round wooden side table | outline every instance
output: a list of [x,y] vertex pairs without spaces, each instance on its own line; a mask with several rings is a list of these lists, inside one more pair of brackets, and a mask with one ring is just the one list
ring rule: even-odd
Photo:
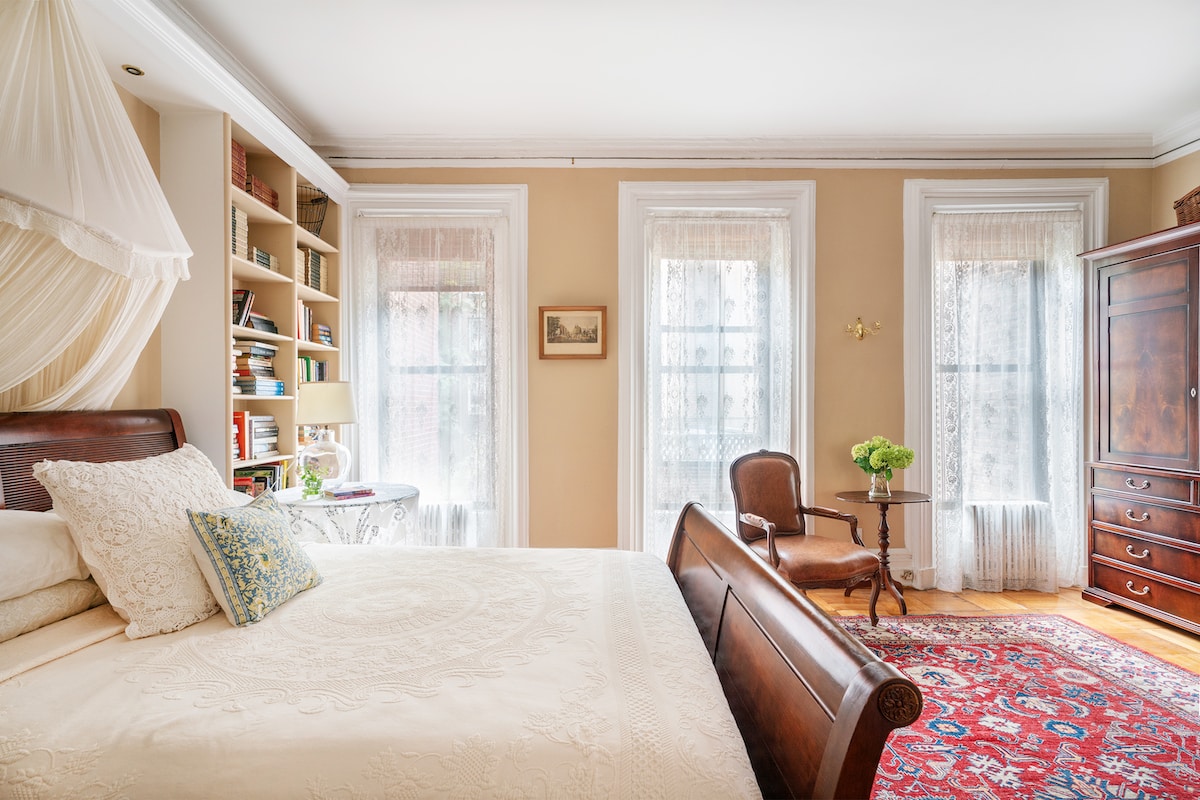
[[[893,491],[886,497],[872,497],[868,491],[842,491],[835,496],[839,501],[877,505],[879,512],[878,539],[883,588],[898,601],[901,616],[908,614],[901,587],[892,577],[890,571],[890,558],[888,554],[889,540],[889,531],[887,516],[889,506],[911,503],[930,502],[932,498],[927,494],[910,491]],[[856,587],[850,587],[845,591],[848,595]]]

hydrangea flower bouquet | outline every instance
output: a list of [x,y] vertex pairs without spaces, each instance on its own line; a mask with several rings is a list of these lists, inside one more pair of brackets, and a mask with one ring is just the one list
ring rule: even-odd
[[891,495],[888,483],[893,477],[893,470],[907,468],[913,463],[915,455],[912,449],[893,443],[883,436],[876,436],[855,445],[851,448],[852,459],[862,470],[871,476],[870,497],[885,497]]

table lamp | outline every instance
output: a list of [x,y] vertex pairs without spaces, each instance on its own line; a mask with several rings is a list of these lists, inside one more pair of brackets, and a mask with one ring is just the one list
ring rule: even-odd
[[346,447],[335,440],[334,435],[328,426],[336,424],[351,424],[357,422],[352,387],[349,382],[339,381],[300,382],[298,389],[296,420],[299,425],[322,425],[313,442],[300,453],[297,466],[302,470],[308,467],[318,470],[323,476],[322,488],[333,488],[341,485],[349,475],[351,463],[351,452]]

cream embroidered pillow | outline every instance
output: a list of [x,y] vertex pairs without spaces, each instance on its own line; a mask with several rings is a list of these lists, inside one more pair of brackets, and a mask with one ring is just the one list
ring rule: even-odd
[[288,518],[272,494],[267,492],[244,506],[213,511],[188,511],[195,535],[191,544],[200,568],[228,620],[236,627],[257,622],[296,594],[318,585],[322,579],[307,553],[293,535]]
[[48,490],[57,512],[66,519],[71,533],[92,575],[117,613],[129,623],[125,633],[133,639],[181,629],[213,615],[219,608],[189,548],[192,535],[186,508],[224,507],[229,501],[228,489],[212,464],[200,450],[187,443],[174,452],[139,460],[99,463],[45,460],[33,466],[34,475]]

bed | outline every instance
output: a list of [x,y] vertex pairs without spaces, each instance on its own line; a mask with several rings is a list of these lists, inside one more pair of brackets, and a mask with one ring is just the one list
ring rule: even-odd
[[[174,605],[181,568],[161,569],[158,515],[179,505],[173,486],[191,505],[193,565],[203,563],[204,518],[239,524],[274,513],[214,485],[196,495],[210,478],[172,410],[0,414],[0,515],[69,529],[92,575],[62,583],[97,583],[100,591],[84,608],[0,643],[0,797],[625,797],[867,797],[888,732],[917,719],[922,699],[913,683],[879,660],[770,570],[700,506],[690,503],[681,513],[668,564],[650,555],[611,550],[498,550],[309,544],[267,554],[293,571],[300,587],[278,602],[242,607],[221,592],[221,568],[202,574],[212,592]],[[131,550],[132,577],[110,568],[114,553],[97,549],[88,527],[112,506],[133,506],[138,516],[108,526]]]

